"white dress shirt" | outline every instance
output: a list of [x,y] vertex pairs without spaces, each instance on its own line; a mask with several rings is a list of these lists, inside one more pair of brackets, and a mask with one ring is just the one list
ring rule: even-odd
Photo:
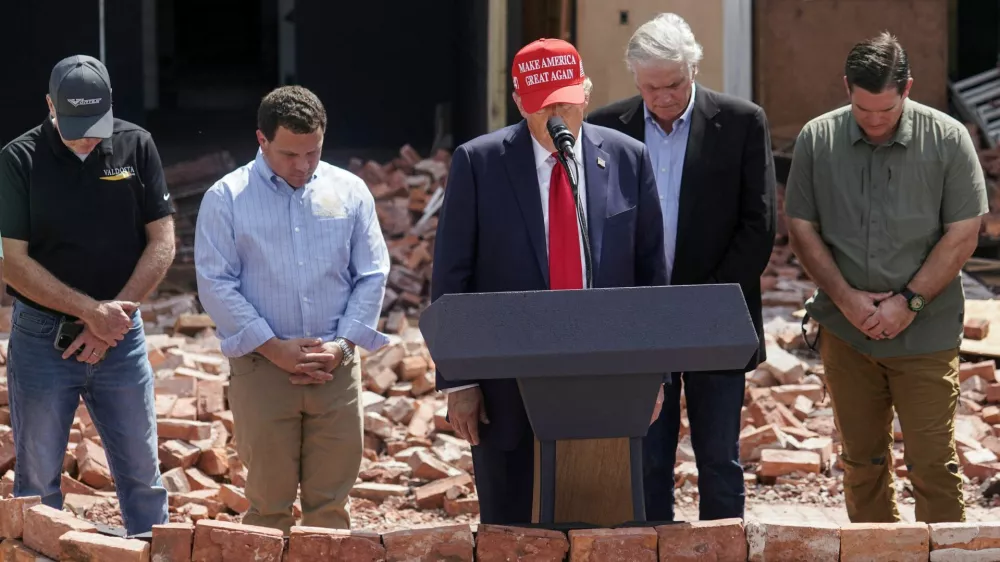
[[[544,227],[546,250],[548,255],[549,237],[549,197],[552,172],[555,165],[559,165],[558,160],[539,143],[535,138],[531,136],[537,175]],[[583,216],[587,218],[586,176],[582,150],[581,135],[577,133],[573,150],[578,166],[578,182],[579,202]],[[581,286],[586,287],[586,266],[582,230],[578,234],[580,245],[580,255],[583,277]],[[477,384],[469,384],[442,390],[446,394],[456,391],[478,386]]]

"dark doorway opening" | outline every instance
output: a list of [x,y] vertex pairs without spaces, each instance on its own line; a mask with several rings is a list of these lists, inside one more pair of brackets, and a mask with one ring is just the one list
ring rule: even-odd
[[252,158],[257,147],[254,135],[257,107],[262,96],[278,85],[277,0],[210,0],[156,0],[156,26],[157,104],[148,114],[149,129],[154,133],[165,163],[193,159],[210,152],[227,149],[240,165]]

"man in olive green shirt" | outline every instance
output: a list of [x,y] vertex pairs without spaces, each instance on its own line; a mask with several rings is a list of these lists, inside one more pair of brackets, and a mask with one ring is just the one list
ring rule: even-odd
[[963,330],[964,298],[960,270],[977,245],[981,216],[988,211],[984,178],[971,136],[961,122],[907,98],[912,84],[906,54],[894,37],[884,34],[856,45],[847,57],[845,83],[851,104],[813,119],[804,127],[796,143],[786,191],[786,210],[792,249],[819,289],[805,307],[821,327],[819,344],[837,425],[843,441],[844,484],[848,515],[853,522],[890,522],[900,520],[892,484],[892,421],[895,408],[905,439],[905,463],[914,489],[917,519],[924,522],[963,521],[965,516],[953,422],[959,396],[958,350]]

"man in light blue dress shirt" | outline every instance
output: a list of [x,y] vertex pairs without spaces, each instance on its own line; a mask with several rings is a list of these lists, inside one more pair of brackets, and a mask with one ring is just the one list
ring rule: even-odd
[[231,361],[229,400],[234,417],[238,454],[248,470],[246,495],[251,505],[242,522],[280,529],[287,535],[295,522],[292,506],[301,485],[302,525],[335,528],[350,528],[347,498],[358,474],[363,448],[360,366],[355,346],[373,350],[387,343],[387,337],[376,330],[391,260],[375,213],[374,199],[364,182],[355,175],[320,161],[327,116],[321,102],[305,87],[280,87],[263,98],[258,114],[259,151],[255,160],[223,177],[205,195],[197,218],[195,257],[200,302],[216,324],[223,352]]

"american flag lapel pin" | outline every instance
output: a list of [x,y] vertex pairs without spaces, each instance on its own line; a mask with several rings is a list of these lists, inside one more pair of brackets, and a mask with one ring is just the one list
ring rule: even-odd
[[600,168],[604,169],[606,167],[606,163],[604,159],[600,157],[597,157],[597,164]]

